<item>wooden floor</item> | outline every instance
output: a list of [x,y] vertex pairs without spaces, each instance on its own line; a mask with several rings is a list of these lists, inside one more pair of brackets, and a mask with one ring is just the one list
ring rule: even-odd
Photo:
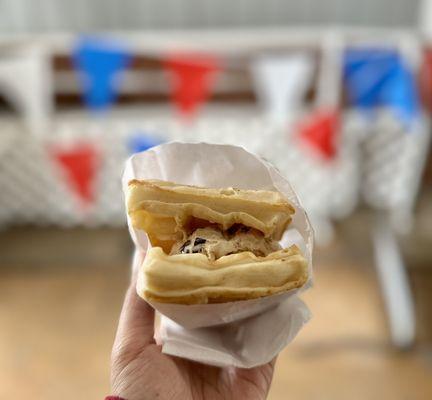
[[[19,228],[0,233],[0,399],[40,399],[49,400],[102,399],[109,391],[109,356],[115,328],[128,276],[128,266],[131,248],[126,230],[76,230],[64,231]],[[346,224],[338,227],[338,239],[331,247],[317,252],[315,267],[315,286],[303,296],[315,316],[289,347],[280,355],[269,399],[324,400],[381,399],[432,400],[432,336],[431,332],[432,268],[411,268],[410,272],[415,291],[419,324],[417,346],[410,351],[398,352],[389,345],[386,321],[371,258],[371,250],[366,227],[357,221],[356,230],[346,229]]]

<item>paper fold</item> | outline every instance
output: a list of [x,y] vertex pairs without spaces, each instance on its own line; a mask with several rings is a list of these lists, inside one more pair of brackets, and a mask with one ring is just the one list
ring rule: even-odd
[[[267,162],[239,147],[227,145],[197,144],[172,142],[158,146],[144,152],[133,155],[127,162],[123,178],[123,187],[126,192],[128,182],[133,179],[160,179],[182,184],[219,188],[230,186],[243,189],[277,190],[293,204],[296,210],[293,220],[281,241],[284,248],[295,243],[300,247],[308,261],[309,281],[303,288],[257,299],[217,304],[193,305],[168,304],[152,302],[152,306],[163,315],[160,328],[163,352],[169,354],[213,365],[224,366],[231,365],[248,368],[268,362],[292,340],[310,316],[307,307],[298,297],[298,293],[310,286],[312,275],[312,259],[313,233],[308,219],[288,181],[280,175],[276,169]],[[145,232],[133,229],[128,218],[129,230],[137,248],[145,252],[149,245]]]

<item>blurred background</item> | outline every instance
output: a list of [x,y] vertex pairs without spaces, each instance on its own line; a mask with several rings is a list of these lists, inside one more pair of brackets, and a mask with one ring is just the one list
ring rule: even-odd
[[0,0],[0,327],[0,399],[100,399],[109,393],[109,356],[127,280],[133,248],[127,231],[120,179],[125,160],[134,153],[171,140],[226,143],[242,146],[270,161],[291,180],[316,230],[315,286],[303,296],[315,316],[280,357],[269,399],[432,399],[432,162],[430,151],[432,96],[432,1],[379,0],[263,1],[124,0],[62,1]]

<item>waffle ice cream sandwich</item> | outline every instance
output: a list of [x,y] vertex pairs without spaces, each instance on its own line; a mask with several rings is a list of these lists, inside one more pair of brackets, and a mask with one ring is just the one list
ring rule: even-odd
[[150,301],[183,304],[194,304],[217,303],[251,299],[271,295],[303,286],[308,278],[307,261],[296,245],[283,249],[279,243],[296,210],[278,191],[244,190],[232,188],[217,189],[183,185],[157,180],[133,180],[128,183],[127,198],[127,211],[133,227],[146,231],[151,245],[139,272],[137,287],[138,295]]

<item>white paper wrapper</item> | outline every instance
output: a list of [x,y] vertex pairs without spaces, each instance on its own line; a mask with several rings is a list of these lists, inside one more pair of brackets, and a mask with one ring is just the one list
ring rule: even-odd
[[[151,302],[151,305],[162,314],[160,335],[165,353],[217,366],[233,366],[249,368],[269,362],[292,340],[310,317],[309,309],[298,297],[298,293],[310,286],[312,277],[312,261],[313,233],[307,217],[289,183],[273,166],[242,148],[229,145],[218,145],[203,143],[194,144],[173,142],[161,145],[144,152],[133,155],[127,162],[123,178],[123,188],[126,192],[128,182],[133,179],[159,179],[184,184],[218,188],[230,186],[243,189],[279,190],[294,206],[296,211],[292,222],[280,242],[285,248],[294,243],[300,247],[308,261],[310,279],[303,288],[258,299],[217,304],[193,305],[180,305]],[[146,234],[142,231],[133,229],[128,218],[129,230],[137,248],[145,252],[149,245]]]

